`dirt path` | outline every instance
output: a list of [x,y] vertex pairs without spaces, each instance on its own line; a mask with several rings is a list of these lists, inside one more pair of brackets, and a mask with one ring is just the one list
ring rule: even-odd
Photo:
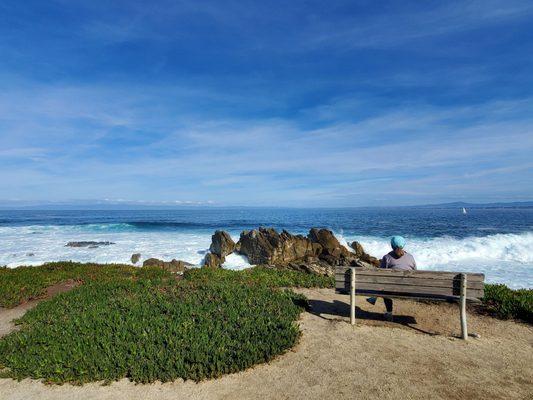
[[47,288],[46,293],[42,298],[30,301],[10,309],[0,307],[0,337],[1,337],[16,329],[16,327],[12,321],[21,317],[30,309],[36,306],[41,301],[52,297],[60,293],[68,291],[79,285],[76,281],[69,280],[51,286]]
[[348,323],[348,297],[336,295],[331,289],[301,290],[310,300],[311,310],[302,315],[301,324],[303,335],[300,343],[295,349],[266,365],[261,365],[244,372],[200,383],[178,381],[166,384],[136,385],[124,380],[106,386],[91,384],[78,387],[69,385],[49,386],[30,380],[19,382],[7,379],[0,380],[0,398],[7,400],[24,399],[192,399],[423,399],[533,399],[533,328],[527,325],[469,314],[469,331],[478,333],[481,338],[464,341],[452,337],[460,332],[457,306],[452,304],[437,305],[403,301],[396,301],[397,323],[384,323],[379,313],[383,311],[382,300],[374,307],[358,297],[358,324],[354,327]]

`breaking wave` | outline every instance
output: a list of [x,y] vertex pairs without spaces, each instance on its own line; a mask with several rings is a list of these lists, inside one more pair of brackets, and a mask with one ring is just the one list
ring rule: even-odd
[[[484,272],[488,282],[505,283],[513,287],[533,287],[533,233],[529,232],[521,234],[497,234],[480,237],[455,238],[447,236],[432,238],[407,238],[406,250],[414,255],[420,269],[435,270],[463,270],[467,272]],[[387,238],[383,238],[367,236],[349,238],[362,243],[366,251],[373,255],[380,257],[390,251],[390,246]]]
[[[50,225],[0,226],[0,265],[11,267],[22,265],[36,265],[51,261],[70,260],[84,262],[117,263],[129,263],[132,253],[142,253],[142,260],[152,257],[164,259],[179,259],[199,265],[209,247],[213,230],[209,229],[175,229],[179,223],[173,223],[174,229],[161,229],[160,222],[119,223],[72,225]],[[414,255],[420,269],[435,270],[456,270],[485,273],[488,282],[504,283],[514,288],[523,287],[533,287],[533,232],[509,234],[498,234],[460,238],[445,236],[428,238],[418,237],[407,237],[407,250]],[[368,253],[378,257],[390,251],[388,237],[355,235],[343,235],[341,230],[336,233],[340,240],[345,243],[355,240],[361,242]],[[115,244],[94,249],[64,247],[68,241],[109,241]],[[228,257],[225,266],[230,269],[242,269],[250,266],[245,259],[236,255]],[[238,230],[230,230],[234,240],[238,240]],[[153,225],[154,229],[147,229],[147,225]],[[234,223],[242,224],[242,220]]]

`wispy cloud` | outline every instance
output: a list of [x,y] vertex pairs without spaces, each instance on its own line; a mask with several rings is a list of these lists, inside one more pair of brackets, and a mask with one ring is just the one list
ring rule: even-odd
[[[405,107],[354,121],[346,112],[346,101],[329,103],[325,117],[322,111],[315,112],[320,128],[307,128],[296,119],[200,119],[193,113],[152,115],[154,98],[167,99],[177,94],[172,90],[151,88],[147,96],[143,90],[115,90],[79,87],[52,91],[29,102],[23,95],[19,104],[11,103],[18,116],[2,137],[4,148],[0,155],[3,165],[17,165],[17,171],[5,169],[0,173],[1,182],[16,184],[22,195],[44,193],[50,185],[56,185],[56,199],[71,198],[73,189],[82,198],[100,196],[161,202],[174,198],[189,198],[198,203],[210,198],[221,204],[283,204],[289,202],[312,205],[340,199],[342,205],[365,204],[379,198],[407,202],[432,200],[435,195],[451,197],[458,186],[466,188],[482,176],[496,176],[499,185],[506,186],[507,175],[520,171],[524,180],[531,178],[529,170],[523,166],[533,145],[533,120],[526,111],[533,107],[533,99],[491,102],[475,106],[447,107]],[[46,147],[8,147],[9,143],[19,146],[32,141]],[[34,129],[20,131],[20,120]],[[80,99],[70,106],[73,92]],[[39,158],[45,152],[56,156]],[[192,94],[186,90],[181,95],[186,98]],[[136,105],[152,103],[147,109]],[[52,130],[57,136],[49,143]],[[308,110],[306,121],[313,112]]]
[[484,27],[516,19],[528,19],[533,13],[533,5],[526,1],[514,1],[504,2],[497,0],[492,1],[446,2],[431,5],[418,3],[411,7],[407,3],[387,14],[376,14],[367,19],[363,23],[355,16],[351,18],[347,17],[340,25],[338,21],[322,21],[315,25],[311,34],[309,34],[307,44],[313,46],[331,46],[347,48],[357,47],[368,48],[375,47],[379,48],[402,45],[429,37],[435,37],[475,30]]

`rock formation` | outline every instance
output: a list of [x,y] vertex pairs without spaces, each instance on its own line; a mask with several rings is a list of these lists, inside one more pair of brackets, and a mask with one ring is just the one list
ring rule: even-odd
[[98,242],[96,241],[71,241],[66,244],[66,247],[81,247],[96,248],[100,246],[104,246],[111,245],[115,244],[115,243],[107,241]]
[[377,260],[365,253],[356,254],[341,244],[330,230],[313,228],[306,237],[299,235],[293,235],[286,231],[279,233],[274,229],[261,228],[256,230],[242,232],[239,241],[236,246],[239,253],[245,255],[251,264],[258,265],[268,265],[330,276],[334,274],[335,266],[341,265],[364,266],[373,266]]
[[187,269],[195,265],[179,260],[173,259],[172,261],[168,262],[154,258],[149,258],[143,262],[143,267],[159,267],[173,273],[183,272]]
[[356,255],[360,261],[370,264],[370,266],[379,267],[380,263],[379,259],[370,255],[364,251],[363,247],[359,242],[355,241],[350,244],[350,248],[354,249]]
[[132,264],[136,264],[140,259],[141,258],[141,254],[139,253],[134,253],[136,254],[132,254],[131,259]]
[[219,256],[213,253],[207,253],[204,259],[202,266],[204,268],[220,268],[223,261]]
[[233,252],[246,256],[251,265],[265,265],[322,275],[333,276],[336,265],[367,266],[379,266],[379,260],[365,253],[360,244],[356,242],[352,243],[353,251],[341,244],[331,230],[314,228],[310,230],[307,237],[300,235],[293,235],[284,230],[279,233],[274,228],[260,228],[249,231],[243,231],[238,242],[234,243],[229,234],[223,231],[217,231],[213,234],[209,253],[205,256],[202,266],[209,268],[219,268],[225,261],[225,257]]
[[355,255],[338,241],[333,232],[327,229],[320,229],[314,228],[309,231],[308,238],[313,242],[318,243],[322,246],[322,250],[319,256],[319,259],[332,266],[343,265],[355,265],[356,258]]
[[218,256],[223,262],[226,256],[232,253],[235,249],[235,243],[227,232],[218,230],[212,235],[212,242],[210,248],[210,252]]
[[251,264],[287,265],[291,262],[308,258],[318,257],[322,249],[320,244],[311,242],[309,239],[299,235],[292,235],[285,230],[279,233],[274,229],[270,228],[259,228],[258,230],[242,231],[238,245],[239,249],[239,253],[246,256]]

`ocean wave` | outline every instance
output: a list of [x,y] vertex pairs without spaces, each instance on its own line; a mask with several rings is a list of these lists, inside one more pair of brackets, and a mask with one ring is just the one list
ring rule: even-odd
[[283,223],[277,223],[273,224],[267,223],[263,224],[255,220],[241,219],[236,219],[232,220],[224,220],[219,222],[181,221],[148,221],[136,220],[120,222],[89,222],[69,223],[64,221],[44,224],[36,223],[20,222],[14,223],[6,220],[9,224],[4,225],[0,224],[0,230],[5,229],[10,230],[14,229],[25,230],[31,229],[35,231],[65,230],[82,231],[170,231],[198,230],[201,231],[222,229],[233,232],[239,232],[243,230],[255,229],[261,226],[270,227],[274,227],[279,230],[286,229],[292,232],[305,233],[309,230],[308,226],[303,224]]
[[133,222],[129,222],[128,224],[135,228],[142,229],[152,229],[156,230],[165,229],[184,229],[205,228],[209,228],[213,227],[213,224],[207,223],[186,222],[164,221],[137,221]]
[[[533,263],[533,233],[525,233],[523,234],[497,234],[480,237],[470,237],[459,239],[447,236],[432,238],[407,238],[407,249],[418,259],[420,264],[429,266],[453,263],[459,263],[463,261],[477,259],[523,263]],[[360,241],[368,252],[380,256],[390,251],[388,238],[364,237],[353,238]]]
[[[136,229],[129,223],[95,224],[79,226],[44,226],[0,227],[0,265],[7,265],[11,267],[22,265],[36,265],[51,261],[70,260],[84,262],[115,263],[128,263],[132,253],[142,253],[142,260],[152,257],[168,260],[175,258],[199,265],[211,241],[212,230],[186,230]],[[461,238],[446,236],[429,238],[417,237],[408,237],[406,250],[414,255],[420,269],[435,270],[455,270],[469,272],[484,272],[488,282],[507,284],[512,287],[533,287],[533,232],[516,234],[499,234]],[[360,241],[368,253],[380,257],[390,251],[389,241],[388,237],[355,235],[343,235],[343,231],[337,231],[337,236],[344,245],[354,240]],[[116,244],[95,249],[64,247],[68,241],[110,241]],[[249,266],[245,259],[235,256],[228,256],[225,267],[232,269],[242,269]],[[238,240],[239,231],[235,229],[231,233],[234,240]]]
[[[225,220],[220,222],[191,222],[169,221],[131,221],[127,223],[136,229],[153,230],[194,229],[221,229],[233,231],[237,230],[254,229],[262,225],[255,220]],[[276,229],[281,229],[294,228],[294,224],[276,224]]]

